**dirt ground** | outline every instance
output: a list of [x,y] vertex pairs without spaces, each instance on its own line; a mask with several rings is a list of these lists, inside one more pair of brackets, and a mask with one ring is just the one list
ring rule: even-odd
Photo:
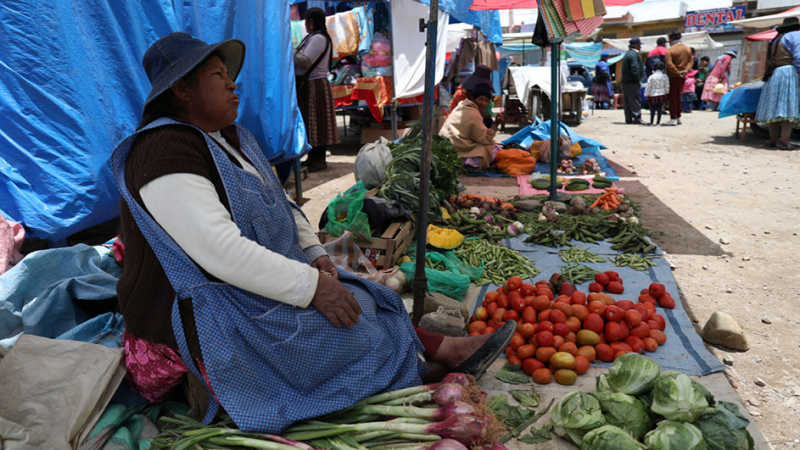
[[[714,311],[723,311],[733,316],[747,333],[751,347],[747,353],[714,346],[708,347],[719,359],[732,361],[725,373],[761,429],[776,449],[800,447],[800,278],[798,259],[800,252],[800,200],[797,196],[800,186],[798,153],[772,150],[750,131],[745,144],[734,136],[735,118],[718,119],[716,113],[700,112],[685,115],[680,127],[648,127],[625,125],[622,111],[599,111],[575,129],[580,134],[600,141],[610,148],[603,151],[621,178],[620,183],[632,200],[641,204],[643,224],[665,234],[656,241],[667,254],[687,308],[699,331]],[[351,133],[340,146],[332,147],[328,171],[311,174],[303,183],[304,210],[314,225],[331,198],[354,184],[353,166],[360,143]],[[503,197],[519,193],[513,179],[465,178],[462,182],[470,192]]]

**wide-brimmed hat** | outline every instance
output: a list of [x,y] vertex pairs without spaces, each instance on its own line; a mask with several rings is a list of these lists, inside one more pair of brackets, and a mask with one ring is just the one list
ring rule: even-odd
[[475,88],[478,84],[484,83],[489,85],[492,92],[494,92],[492,85],[491,75],[492,71],[491,68],[485,65],[477,65],[473,73],[464,79],[461,85],[464,89],[471,90]]
[[485,96],[491,100],[493,96],[492,95],[493,91],[492,86],[486,83],[482,82],[478,84],[471,90],[470,95],[471,98],[476,98],[480,96]]
[[606,57],[610,57],[610,54],[607,52],[602,52],[600,56],[602,58]]
[[241,40],[232,39],[213,44],[209,44],[187,33],[179,32],[174,32],[160,39],[150,46],[143,56],[142,63],[146,73],[151,83],[152,88],[145,102],[145,106],[167,90],[213,53],[218,52],[221,56],[228,69],[228,75],[232,80],[236,79],[243,64],[245,53],[245,45]]
[[636,37],[632,37],[629,42],[629,46],[634,46],[641,45],[641,41],[640,38]]
[[738,49],[734,48],[729,50],[724,54],[732,56],[733,58],[737,58],[738,56]]
[[790,31],[797,30],[800,25],[800,19],[797,17],[788,17],[783,20],[782,24],[775,28],[780,33],[784,33]]

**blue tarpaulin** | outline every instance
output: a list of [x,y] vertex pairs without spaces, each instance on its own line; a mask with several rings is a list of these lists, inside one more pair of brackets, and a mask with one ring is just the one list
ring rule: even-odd
[[733,89],[723,96],[719,104],[719,113],[718,118],[722,118],[739,114],[756,113],[762,90],[765,83],[761,81],[745,84]]
[[[509,138],[502,142],[503,145],[512,144],[518,144],[527,148],[535,141],[544,141],[550,139],[550,120],[525,127]],[[572,143],[580,143],[582,148],[595,147],[602,149],[608,148],[598,141],[584,137],[578,134],[562,122],[559,122],[561,135],[568,135]]]
[[57,242],[76,232],[119,216],[119,196],[107,161],[118,143],[135,130],[150,84],[140,63],[145,50],[159,38],[174,31],[186,31],[210,43],[234,37],[246,42],[247,51],[244,66],[236,84],[241,101],[239,121],[254,133],[266,155],[275,163],[298,156],[307,150],[305,131],[296,105],[288,2],[273,1],[189,0],[178,2],[148,0],[140,2],[98,2],[90,0],[5,0],[0,11],[0,140],[0,215],[23,224],[31,236]]

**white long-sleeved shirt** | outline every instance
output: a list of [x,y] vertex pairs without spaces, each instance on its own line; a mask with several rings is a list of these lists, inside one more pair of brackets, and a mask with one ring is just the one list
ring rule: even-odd
[[[216,278],[250,292],[298,307],[308,307],[315,293],[320,273],[311,266],[295,261],[273,252],[242,235],[227,209],[221,202],[211,181],[199,175],[184,173],[176,173],[160,177],[144,185],[139,192],[146,207],[154,219],[198,265]],[[293,209],[294,218],[297,223],[300,247],[311,262],[326,254],[309,223],[299,210]],[[209,134],[241,164],[243,169],[257,176],[263,184],[266,180],[246,159],[223,138],[219,132]]]

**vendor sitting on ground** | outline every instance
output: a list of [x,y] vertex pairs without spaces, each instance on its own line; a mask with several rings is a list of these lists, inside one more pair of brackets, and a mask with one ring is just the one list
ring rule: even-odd
[[463,101],[450,113],[439,134],[449,139],[467,168],[484,170],[489,168],[501,146],[495,142],[494,138],[496,134],[498,126],[504,122],[502,114],[498,115],[490,127],[486,125],[482,113],[490,103],[492,92],[489,86],[485,84],[480,84],[473,89],[468,99]]
[[208,421],[221,405],[240,428],[277,434],[295,421],[341,410],[374,393],[417,385],[426,377],[441,377],[449,371],[465,372],[480,377],[506,346],[516,329],[513,320],[493,335],[451,338],[413,328],[401,298],[388,288],[336,270],[299,207],[287,197],[251,132],[235,122],[239,104],[235,81],[244,61],[245,45],[236,39],[211,45],[179,31],[160,39],[145,52],[143,66],[152,84],[137,132],[123,141],[112,156],[112,168],[122,196],[121,223],[127,258],[116,290],[126,327],[122,341],[130,386],[152,404],[165,400],[187,379],[193,410],[203,412],[202,401],[208,397]]

